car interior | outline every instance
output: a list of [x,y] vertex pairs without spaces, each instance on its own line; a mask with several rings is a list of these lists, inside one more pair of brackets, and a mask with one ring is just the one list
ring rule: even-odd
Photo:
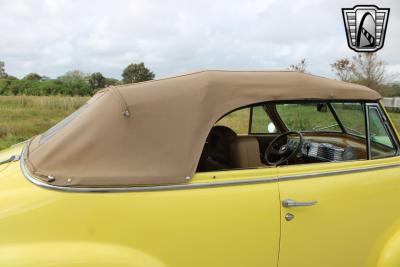
[[[306,164],[322,162],[336,162],[354,160],[366,160],[372,157],[377,158],[391,156],[398,152],[382,114],[372,120],[373,112],[369,112],[370,116],[368,125],[366,121],[366,103],[348,102],[339,103],[323,102],[282,102],[280,103],[266,103],[254,105],[235,110],[222,117],[214,126],[207,137],[197,170],[199,172],[270,167],[281,165]],[[367,142],[367,132],[370,133],[370,143]],[[370,157],[368,151],[372,151]]]

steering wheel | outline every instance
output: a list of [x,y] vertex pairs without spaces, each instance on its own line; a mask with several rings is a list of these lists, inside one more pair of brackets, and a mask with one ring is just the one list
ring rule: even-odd
[[[290,131],[280,135],[273,139],[267,148],[265,152],[264,157],[265,161],[270,165],[274,165],[276,166],[288,161],[295,157],[301,148],[303,144],[303,137],[301,133],[296,131]],[[287,137],[291,135],[295,135],[299,137],[299,142],[293,142],[289,143]]]

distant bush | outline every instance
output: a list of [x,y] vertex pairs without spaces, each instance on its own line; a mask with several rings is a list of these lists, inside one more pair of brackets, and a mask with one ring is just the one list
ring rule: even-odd
[[400,84],[391,84],[393,85],[388,85],[384,86],[380,92],[384,97],[389,97],[400,96]]
[[13,80],[7,79],[0,79],[0,95],[31,95],[35,96],[54,95],[72,95],[66,90],[64,85],[54,80],[39,81],[37,80],[18,80],[12,79]]
[[87,96],[92,95],[96,92],[90,87],[89,83],[82,81],[76,81],[72,80],[65,82],[58,80],[32,80],[26,79],[20,80],[4,78],[0,80],[0,95],[26,95],[39,96],[54,95],[77,96]]
[[35,73],[30,73],[20,80],[12,76],[0,78],[0,95],[4,95],[8,96],[17,95],[46,96],[58,95],[69,96],[90,96],[95,94],[99,90],[110,85],[116,85],[120,83],[118,80],[103,77],[100,72],[92,75],[89,75],[76,70],[75,71],[71,71],[55,79],[50,79],[45,76],[41,76]]
[[125,83],[134,83],[154,79],[154,73],[144,66],[144,63],[134,64],[128,65],[124,70],[122,75],[124,79],[120,81],[117,79],[105,77],[102,73],[98,72],[89,74],[76,70],[70,71],[61,76],[56,79],[51,79],[47,76],[36,73],[30,73],[26,75],[20,80],[15,77],[10,75],[5,72],[5,63],[0,60],[0,95],[10,96],[14,95],[49,96],[55,95],[68,96],[89,96],[93,95],[100,89],[110,86],[119,85]]

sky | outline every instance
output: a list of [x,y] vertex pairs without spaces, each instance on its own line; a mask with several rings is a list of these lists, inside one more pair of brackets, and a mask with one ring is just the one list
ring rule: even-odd
[[160,78],[205,69],[252,70],[285,69],[305,57],[308,71],[314,74],[334,78],[330,66],[337,58],[352,57],[355,53],[348,48],[342,19],[341,8],[350,8],[357,4],[374,4],[382,8],[391,8],[385,44],[377,55],[387,63],[387,68],[390,73],[400,72],[400,0],[386,0],[367,2],[347,0],[251,0],[247,1],[225,0],[199,0],[195,1],[161,0],[27,0],[0,0],[0,60],[5,62],[7,73],[21,78],[28,73],[33,72],[55,78],[68,71],[77,69],[86,73],[101,72],[106,76],[121,79],[122,70],[129,64],[142,62],[156,74],[156,78]]

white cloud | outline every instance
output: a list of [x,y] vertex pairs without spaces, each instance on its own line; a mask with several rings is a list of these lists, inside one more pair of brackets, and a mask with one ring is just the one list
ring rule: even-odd
[[[249,1],[227,0],[183,1],[129,0],[99,1],[49,0],[45,1],[21,0],[8,1],[0,0],[0,59],[5,60],[8,73],[21,77],[30,71],[55,77],[73,69],[79,69],[85,72],[100,71],[109,76],[119,78],[123,68],[129,63],[143,61],[160,77],[201,69],[267,69],[285,68],[303,58],[307,59],[309,70],[317,75],[332,76],[329,65],[336,59],[353,54],[346,44],[341,13],[341,7],[351,7],[360,2],[342,0],[338,1],[320,0],[259,0]],[[400,62],[400,38],[398,34],[400,25],[400,3],[396,0],[382,0],[377,4],[382,7],[391,7],[391,12],[385,46],[380,55],[389,65],[389,69],[397,69]]]

